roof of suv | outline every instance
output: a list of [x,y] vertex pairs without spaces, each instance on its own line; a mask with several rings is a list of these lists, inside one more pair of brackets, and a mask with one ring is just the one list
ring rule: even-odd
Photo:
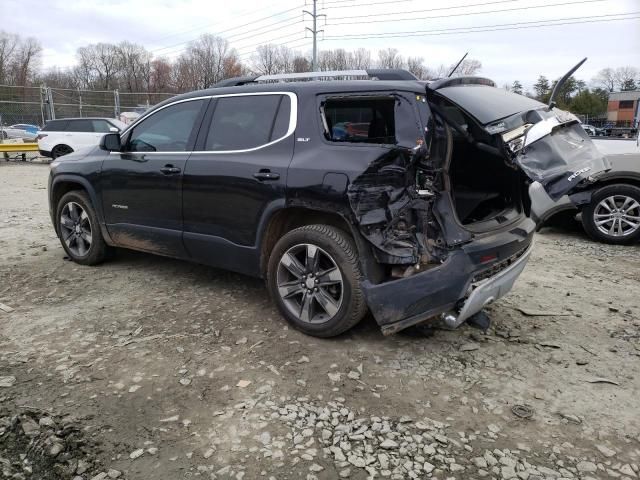
[[179,100],[205,96],[223,95],[237,93],[251,93],[280,91],[298,93],[296,92],[308,91],[318,93],[354,92],[403,90],[420,92],[424,91],[426,82],[409,80],[393,81],[369,80],[342,80],[338,81],[314,81],[292,82],[260,83],[255,83],[229,87],[214,87],[178,95],[162,102],[161,105]]

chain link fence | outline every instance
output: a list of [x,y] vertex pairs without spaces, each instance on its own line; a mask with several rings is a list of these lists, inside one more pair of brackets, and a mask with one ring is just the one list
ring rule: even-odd
[[47,120],[75,117],[94,117],[121,118],[122,113],[130,112],[141,114],[152,106],[174,95],[170,93],[121,93],[116,90],[90,90],[50,88],[45,86],[31,87],[0,85],[0,125],[7,126],[20,123],[37,125],[43,127]]

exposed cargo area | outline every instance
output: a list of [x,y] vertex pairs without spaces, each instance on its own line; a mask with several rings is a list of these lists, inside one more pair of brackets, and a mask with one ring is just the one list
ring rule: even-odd
[[519,171],[507,165],[504,158],[480,150],[454,134],[453,149],[449,171],[452,192],[456,211],[459,221],[464,225],[472,229],[499,225],[518,215],[521,209],[521,202],[522,176]]

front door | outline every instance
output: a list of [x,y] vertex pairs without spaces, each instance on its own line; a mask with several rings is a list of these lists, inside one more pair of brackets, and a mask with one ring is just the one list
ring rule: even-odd
[[208,100],[196,99],[179,102],[160,108],[138,123],[123,136],[122,152],[112,152],[104,162],[101,177],[103,207],[107,229],[114,242],[121,246],[176,257],[185,257],[185,252],[182,240],[182,182],[184,169],[194,144]]
[[268,210],[284,205],[287,170],[293,154],[293,132],[295,128],[296,98],[292,93],[269,93],[222,96],[213,100],[199,135],[197,149],[186,162],[183,187],[184,241],[190,257],[196,261],[223,268],[250,274],[257,274],[257,241],[260,223]]

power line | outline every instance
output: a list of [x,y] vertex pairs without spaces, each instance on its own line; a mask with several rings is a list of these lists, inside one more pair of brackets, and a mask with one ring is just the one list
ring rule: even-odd
[[[232,27],[223,31],[217,32],[217,36],[218,35],[254,24],[259,23],[265,20],[299,9],[303,6],[299,5],[300,6],[295,7],[285,10],[279,12],[256,20]],[[154,52],[162,50],[170,49],[174,47],[187,44],[195,39],[190,40],[181,42],[168,46],[158,48],[150,50],[150,52]]]
[[[291,34],[279,36],[260,43],[259,45],[273,45],[272,41],[273,42],[277,40],[281,40],[285,38],[289,38],[293,36],[300,35],[300,32],[296,32]],[[238,55],[241,56],[246,55],[246,50],[256,51],[256,47],[252,46],[248,46],[238,49],[237,48]],[[281,46],[289,42],[283,42],[283,44],[276,44],[276,46]]]
[[[395,38],[419,36],[441,35],[463,33],[472,33],[492,31],[509,30],[573,24],[588,23],[592,23],[640,18],[640,16],[635,17],[603,19],[607,17],[640,14],[640,12],[627,12],[625,13],[598,16],[576,17],[572,17],[553,20],[544,20],[529,22],[521,22],[506,24],[486,25],[475,27],[465,27],[436,30],[408,31],[402,32],[374,33],[370,34],[366,33],[361,34],[328,36],[323,40],[351,40],[375,38]],[[567,23],[543,23],[546,22],[562,22],[566,20],[578,20]],[[521,26],[535,23],[543,25],[537,25]],[[604,20],[587,20],[589,19],[602,19]],[[579,20],[585,20],[583,23]]]
[[[161,37],[155,38],[154,42],[160,41],[169,38],[193,32],[205,28],[209,28],[215,25],[218,25],[224,22],[217,21],[213,23],[203,24],[201,26],[195,27],[190,29],[177,32]],[[273,5],[270,5],[266,7],[258,10],[252,9],[248,9],[236,15],[241,16],[248,14],[254,15],[272,9]]]
[[[414,17],[406,19],[391,19],[387,18],[379,20],[371,20],[359,21],[361,20],[343,22],[327,23],[328,26],[357,24],[380,23],[392,21],[397,22],[406,21],[425,20],[454,17],[479,15],[493,13],[499,13],[522,10],[544,8],[577,4],[582,4],[608,1],[606,0],[580,0],[576,1],[542,5],[518,7],[505,9],[484,11],[482,12],[470,12],[422,17]],[[378,14],[378,15],[387,17],[395,14],[393,13]]]
[[[400,12],[395,14],[405,14],[420,13],[437,11],[458,9],[462,8],[466,8],[478,6],[484,6],[497,4],[512,3],[522,1],[520,0],[493,0],[495,1],[477,3],[459,6],[452,6],[431,8]],[[378,13],[374,14],[358,15],[359,18],[375,17],[383,14]],[[343,17],[331,17],[335,20],[347,19],[351,19],[353,16],[347,16]],[[394,15],[392,13],[384,15]]]
[[[271,33],[271,26],[279,24],[292,19],[288,18],[286,19],[269,25],[269,29],[267,26],[263,27],[249,33],[245,32],[232,35],[224,38],[225,40],[236,43],[250,39],[254,40],[258,36]],[[303,23],[303,18],[298,18],[291,22],[281,26],[277,29],[280,30],[285,29],[294,25]],[[185,52],[187,48],[180,47],[176,49],[164,52],[162,53],[166,55]]]
[[[284,42],[280,44],[270,44],[277,47],[283,47],[285,46],[292,49],[299,47],[305,44],[310,39],[305,37],[289,42]],[[242,59],[243,57],[247,57],[253,54],[258,52],[257,48],[253,50],[245,52],[245,53],[238,55],[238,58]]]
[[[384,0],[386,1],[376,2],[363,3],[352,5],[342,5],[325,7],[324,9],[334,9],[349,8],[353,8],[363,6],[369,7],[372,6],[386,4],[396,4],[401,3],[412,2],[416,0]],[[462,8],[460,7],[449,7],[452,8]],[[342,1],[337,3],[343,3]],[[517,0],[512,0],[515,1]]]

